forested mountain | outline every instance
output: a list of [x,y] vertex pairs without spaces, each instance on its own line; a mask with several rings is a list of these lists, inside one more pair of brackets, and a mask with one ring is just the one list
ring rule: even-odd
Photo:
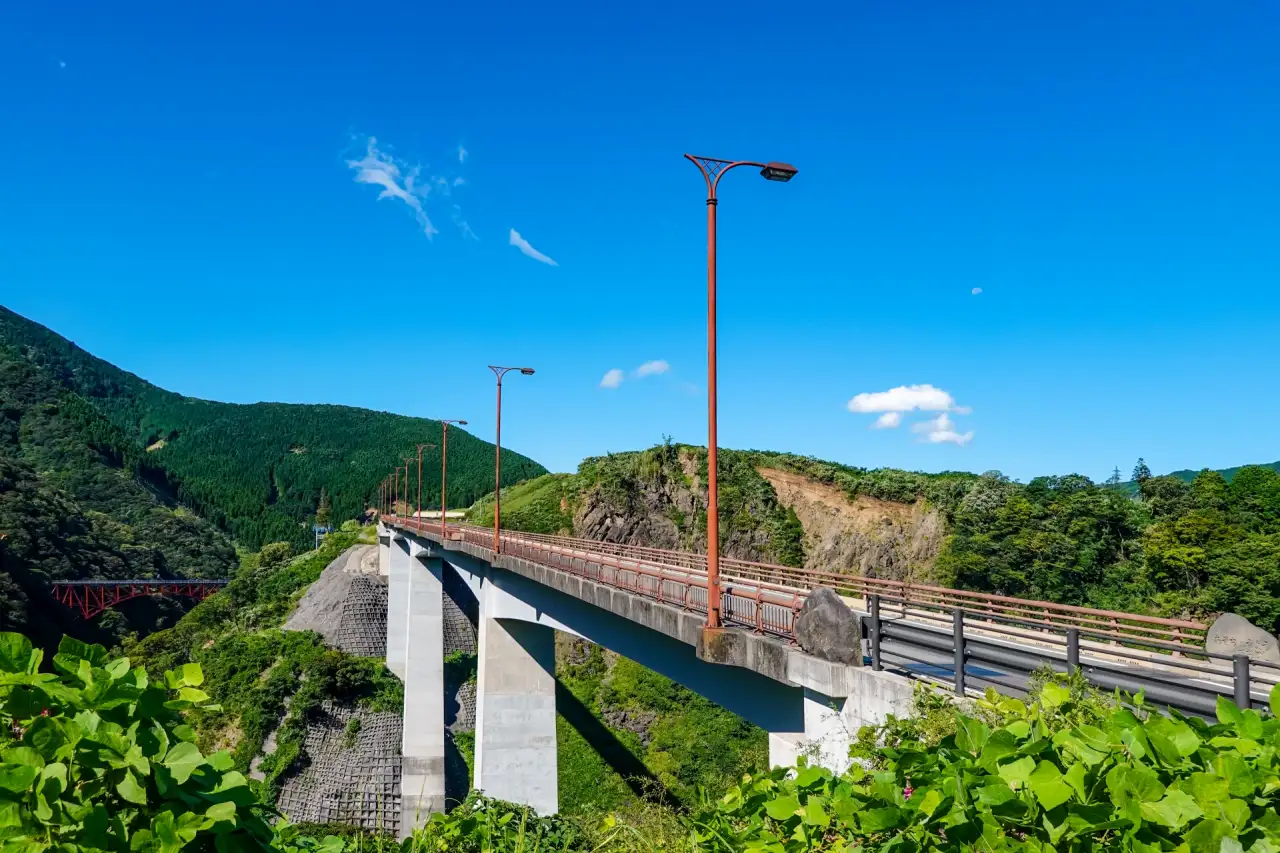
[[229,538],[176,504],[170,495],[146,481],[142,455],[119,430],[85,400],[56,383],[8,347],[0,344],[0,630],[19,630],[48,648],[64,633],[111,643],[131,631],[147,631],[171,621],[183,613],[179,604],[158,599],[136,600],[88,625],[49,599],[49,584],[55,580],[95,578],[218,577],[227,575],[237,560]]
[[[332,518],[338,521],[360,515],[375,500],[381,478],[421,443],[439,443],[440,422],[341,406],[264,403],[241,405],[200,400],[169,392],[95,357],[46,328],[0,306],[0,345],[8,345],[52,383],[79,396],[119,432],[122,448],[154,484],[252,549],[279,539],[303,545],[310,536],[309,526],[324,488],[331,502]],[[450,503],[463,507],[492,489],[493,446],[457,428],[450,431],[449,462]],[[546,470],[528,457],[503,449],[504,484],[544,474]],[[429,456],[423,467],[423,496],[439,494],[439,456]]]
[[[1080,475],[1038,477],[1023,485],[996,472],[923,474],[890,469],[869,470],[787,454],[722,450],[721,525],[725,553],[731,556],[955,586],[1000,594],[1130,611],[1208,617],[1234,610],[1271,631],[1280,630],[1280,473],[1267,465],[1236,468],[1230,481],[1219,472],[1201,471],[1189,483],[1177,476],[1141,477],[1136,498]],[[513,528],[670,547],[705,550],[705,450],[661,445],[649,450],[584,460],[576,475],[552,475],[503,490],[503,522]],[[471,507],[472,519],[491,521],[491,495]],[[832,517],[847,519],[833,527]]]

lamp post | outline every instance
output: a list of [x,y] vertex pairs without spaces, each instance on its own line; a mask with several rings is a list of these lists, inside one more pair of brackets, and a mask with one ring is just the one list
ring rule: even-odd
[[447,504],[446,478],[447,472],[447,429],[450,424],[467,425],[468,421],[457,419],[446,419],[441,421],[442,425],[442,433],[441,448],[442,452],[441,517],[441,534],[442,540],[447,538],[446,520]]
[[408,499],[410,495],[409,482],[410,463],[413,461],[413,457],[404,457],[405,467],[404,490],[404,505],[406,513],[408,515],[409,505]]
[[527,367],[504,367],[489,365],[490,369],[494,372],[497,378],[497,406],[495,436],[495,497],[494,520],[493,551],[496,557],[500,550],[500,505],[501,475],[500,444],[502,390],[502,380],[506,373],[517,369],[522,375],[534,375],[534,369]]
[[422,470],[421,466],[422,460],[422,452],[424,448],[430,448],[434,449],[438,445],[419,443],[417,446],[418,478],[417,502],[417,511],[415,517],[417,524],[421,525],[421,502]]
[[708,602],[707,628],[721,627],[720,610],[718,505],[717,452],[716,273],[716,254],[717,190],[720,179],[727,171],[740,166],[758,167],[762,176],[767,180],[785,182],[794,177],[798,170],[794,167],[780,162],[731,161],[685,154],[684,156],[698,167],[707,184],[708,239],[708,491],[707,528],[707,580]]
[[391,507],[391,513],[394,517],[396,513],[396,504],[399,494],[399,466],[395,466],[392,482],[393,487]]

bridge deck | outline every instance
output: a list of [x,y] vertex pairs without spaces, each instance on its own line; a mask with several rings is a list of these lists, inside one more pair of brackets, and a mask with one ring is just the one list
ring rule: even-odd
[[[917,678],[944,683],[963,693],[991,687],[1005,694],[1024,695],[1036,669],[1081,669],[1091,682],[1107,690],[1145,691],[1150,700],[1193,714],[1212,716],[1218,695],[1241,703],[1261,701],[1280,679],[1280,666],[1207,653],[1201,645],[1207,626],[1199,622],[1079,607],[915,584],[726,559],[722,565],[722,616],[729,625],[793,640],[795,619],[811,590],[820,586],[834,589],[863,616],[870,666],[895,668]],[[502,531],[499,551],[702,614],[707,611],[706,555],[564,537]],[[492,552],[493,530],[468,525],[446,524],[443,535]],[[384,525],[440,539],[441,524],[388,516]]]

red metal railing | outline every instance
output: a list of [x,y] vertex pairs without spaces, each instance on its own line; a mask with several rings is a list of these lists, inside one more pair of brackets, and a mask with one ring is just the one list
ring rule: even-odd
[[[794,617],[812,588],[829,587],[844,595],[861,598],[876,595],[921,618],[950,622],[956,609],[977,618],[1055,632],[1075,627],[1094,637],[1117,643],[1147,641],[1171,645],[1189,652],[1202,651],[1206,625],[1201,622],[1111,611],[889,580],[721,558],[723,608],[727,622],[782,636],[791,636]],[[706,554],[540,534],[502,531],[502,551],[699,612],[706,612]],[[450,524],[449,536],[486,550],[492,546],[492,529]],[[439,525],[389,517],[383,522],[439,536]]]
[[171,580],[143,579],[138,580],[104,581],[68,581],[56,582],[53,586],[53,595],[56,600],[68,607],[79,610],[86,621],[124,601],[148,595],[178,595],[202,601],[229,583],[226,579],[206,580],[175,579]]

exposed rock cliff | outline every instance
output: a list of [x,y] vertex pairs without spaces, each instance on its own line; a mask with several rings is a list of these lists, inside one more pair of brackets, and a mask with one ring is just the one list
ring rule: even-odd
[[780,503],[794,511],[804,527],[805,567],[825,571],[845,572],[880,578],[926,582],[932,579],[932,568],[945,537],[945,521],[940,511],[921,500],[908,504],[861,495],[851,499],[835,486],[820,483],[798,473],[762,467],[758,471],[773,488]]

